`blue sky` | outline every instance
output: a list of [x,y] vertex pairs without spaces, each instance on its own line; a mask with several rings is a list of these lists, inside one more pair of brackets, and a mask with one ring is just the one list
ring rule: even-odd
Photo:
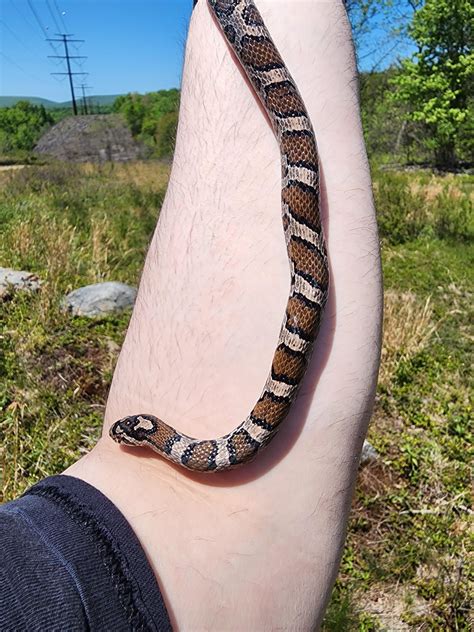
[[[63,32],[62,17],[69,32],[86,42],[70,49],[71,54],[88,56],[83,65],[83,70],[89,72],[89,76],[75,78],[78,84],[84,80],[93,88],[90,92],[94,94],[117,94],[132,91],[142,92],[179,86],[186,34],[192,7],[192,0],[29,0],[47,34],[53,37],[58,30],[51,11]],[[64,72],[64,64],[59,60],[48,59],[47,55],[63,55],[63,46],[59,45],[56,53],[45,40],[45,36],[27,0],[0,0],[0,95],[35,96],[61,101],[70,99],[67,79],[51,77],[50,72]],[[74,69],[81,72],[78,60]]]
[[[74,62],[74,70],[90,72],[88,76],[76,76],[76,83],[86,82],[92,89],[89,94],[117,94],[133,91],[142,92],[179,87],[186,35],[192,7],[192,0],[0,0],[0,95],[37,96],[63,102],[71,97],[66,77],[54,77],[49,73],[65,71],[62,60],[47,59],[47,55],[63,55],[63,46],[55,44],[56,48],[44,41],[47,36],[54,37],[59,27],[64,32],[63,20],[68,32],[86,41],[71,48],[71,55],[88,55],[88,60]],[[369,55],[362,58],[362,69],[373,67],[375,56],[380,57],[381,47],[385,46],[389,52],[383,59],[382,67],[394,60],[401,51],[387,42],[387,33],[375,25],[374,31],[365,42]],[[400,7],[407,1],[399,0]]]

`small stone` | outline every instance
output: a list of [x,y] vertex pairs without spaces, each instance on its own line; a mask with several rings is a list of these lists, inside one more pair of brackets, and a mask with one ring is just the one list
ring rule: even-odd
[[85,286],[72,291],[64,299],[62,305],[63,309],[70,312],[74,316],[99,317],[121,312],[128,308],[133,307],[136,298],[137,292],[136,288],[120,282],[106,282]]
[[360,459],[360,467],[376,461],[379,457],[378,453],[372,445],[366,440],[364,442]]
[[9,294],[13,290],[30,291],[36,291],[40,289],[41,282],[36,274],[25,271],[18,271],[13,269],[0,267],[0,298],[1,298]]

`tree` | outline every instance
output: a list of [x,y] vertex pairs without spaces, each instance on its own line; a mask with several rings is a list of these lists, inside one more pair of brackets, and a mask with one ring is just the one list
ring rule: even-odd
[[138,94],[129,94],[120,96],[114,101],[113,110],[123,115],[132,132],[133,136],[145,144],[152,156],[161,158],[172,153],[174,146],[174,140],[176,132],[180,94],[179,90],[174,89],[151,92],[144,95]]
[[157,157],[162,158],[169,156],[173,153],[176,138],[176,134],[178,122],[178,111],[173,111],[168,113],[163,114],[157,122],[155,135],[156,143],[156,153]]
[[43,105],[38,106],[32,104],[27,101],[19,101],[13,107],[0,108],[0,150],[4,152],[19,151],[31,151],[46,127],[53,124],[54,120],[50,113],[46,111]]
[[464,137],[468,126],[472,124],[474,112],[473,97],[474,55],[472,49],[474,10],[471,0],[426,0],[423,6],[414,13],[409,32],[417,47],[417,52],[410,58],[402,61],[400,72],[392,79],[396,88],[395,99],[408,105],[408,118],[423,123],[428,131],[426,145],[434,154],[436,164],[441,167],[450,167],[456,163],[460,149],[464,144],[464,150],[472,150],[472,135],[470,145],[467,149]]
[[124,116],[134,136],[138,135],[141,131],[145,114],[145,110],[142,98],[139,94],[132,93],[130,94],[118,97],[114,103],[114,110],[121,112]]
[[406,33],[414,12],[420,5],[423,0],[344,0],[345,5],[351,25],[359,65],[364,66],[365,70],[380,70],[395,53],[408,44],[409,39]]
[[371,30],[371,23],[379,11],[388,4],[387,0],[343,0],[351,23],[354,41],[357,46],[362,38]]

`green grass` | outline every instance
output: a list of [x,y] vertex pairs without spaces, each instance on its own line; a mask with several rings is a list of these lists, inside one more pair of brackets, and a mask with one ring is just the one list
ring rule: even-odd
[[[379,461],[361,469],[341,569],[324,625],[325,632],[388,630],[469,630],[469,583],[473,580],[467,542],[469,523],[469,468],[471,444],[470,360],[473,273],[472,216],[474,177],[375,172],[375,187],[381,231],[386,293],[385,331],[382,367],[375,411],[368,437],[381,455]],[[69,316],[60,310],[60,301],[65,292],[84,284],[111,279],[137,284],[145,254],[166,188],[168,169],[158,164],[99,168],[54,165],[34,166],[13,173],[0,172],[0,223],[2,227],[0,265],[34,271],[45,281],[37,294],[11,294],[0,305],[0,487],[4,501],[15,497],[28,486],[47,475],[59,472],[92,446],[99,434],[106,395],[130,314],[92,321]]]

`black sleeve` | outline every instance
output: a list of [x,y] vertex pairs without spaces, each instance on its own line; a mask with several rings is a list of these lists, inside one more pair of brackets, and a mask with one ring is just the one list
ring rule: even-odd
[[57,476],[46,479],[29,490],[23,497],[0,507],[0,632],[90,631],[95,632],[147,631],[170,632],[172,628],[156,579],[136,536],[122,514],[103,494],[83,481],[67,476]]

